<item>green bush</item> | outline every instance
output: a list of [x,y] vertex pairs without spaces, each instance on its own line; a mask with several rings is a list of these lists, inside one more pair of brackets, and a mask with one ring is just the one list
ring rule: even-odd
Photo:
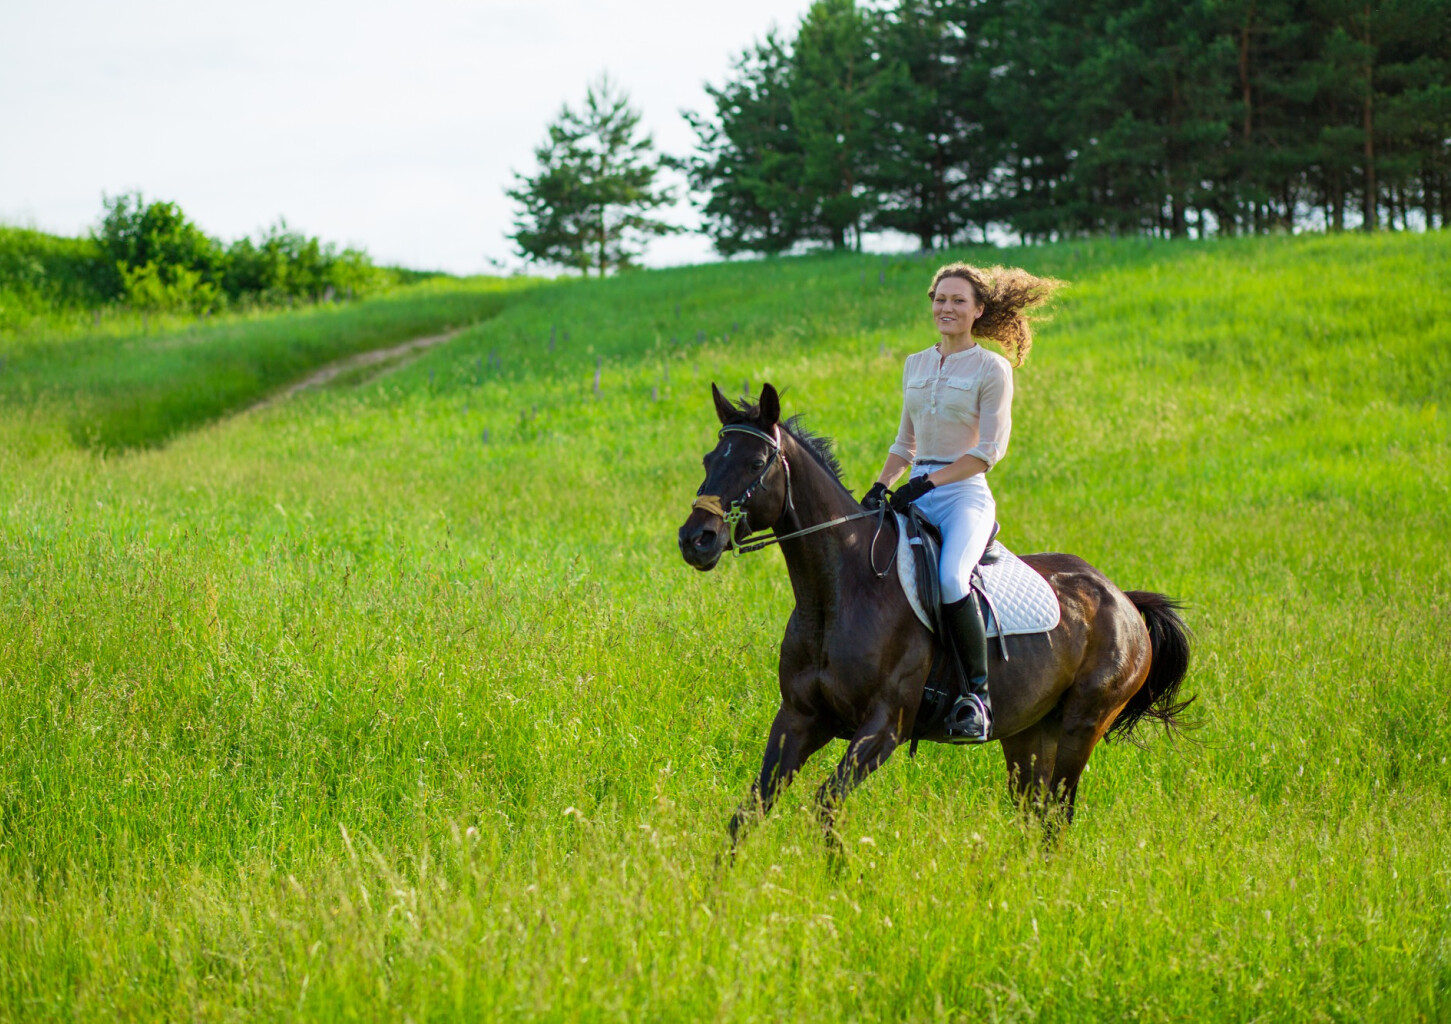
[[161,267],[150,261],[142,266],[133,268],[117,264],[123,280],[126,304],[133,309],[145,312],[162,312],[182,310],[201,313],[211,309],[216,303],[219,293],[215,284],[204,280],[200,271],[183,266]]
[[387,271],[374,266],[365,251],[349,248],[339,251],[333,246],[288,229],[285,221],[281,220],[256,242],[244,236],[227,248],[222,288],[233,301],[247,295],[257,296],[266,304],[292,297],[305,297],[316,300],[338,297],[358,297],[394,283]]
[[[124,298],[135,307],[134,298],[153,303],[173,296],[185,306],[199,284],[217,285],[221,278],[226,256],[221,244],[201,231],[175,203],[155,201],[147,204],[139,192],[104,199],[105,215],[95,238],[106,266],[98,272],[110,287],[112,298]],[[139,278],[147,283],[138,291],[133,281]],[[195,279],[194,286],[182,283]]]
[[65,238],[30,229],[0,226],[0,330],[14,330],[41,311],[86,309],[106,301],[97,273],[101,258],[97,244],[90,238]]
[[74,321],[73,313],[125,308],[142,314],[201,313],[360,298],[437,274],[375,266],[365,250],[339,247],[290,229],[283,219],[255,239],[246,236],[227,245],[201,231],[175,202],[146,201],[139,191],[103,199],[104,215],[89,238],[65,238],[30,229],[0,227],[0,332],[19,332],[39,320],[51,327],[54,320]]

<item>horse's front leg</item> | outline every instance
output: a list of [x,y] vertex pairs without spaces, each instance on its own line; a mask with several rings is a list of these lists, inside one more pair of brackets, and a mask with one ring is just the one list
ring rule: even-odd
[[746,826],[768,813],[782,788],[789,784],[806,760],[830,740],[831,734],[813,717],[800,714],[783,704],[777,712],[770,731],[759,777],[753,782],[749,797],[734,813],[729,824],[732,849],[738,843]]
[[845,797],[871,773],[883,764],[902,741],[901,729],[902,715],[895,709],[882,707],[872,712],[853,736],[846,752],[833,773],[823,784],[817,794],[818,808],[822,827],[829,842],[838,842],[834,826],[835,811]]

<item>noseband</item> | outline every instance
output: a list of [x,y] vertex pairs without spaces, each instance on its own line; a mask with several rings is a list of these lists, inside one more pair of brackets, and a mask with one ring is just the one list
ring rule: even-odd
[[[748,516],[745,507],[755,492],[764,482],[774,463],[779,459],[785,479],[786,496],[782,511],[794,508],[789,464],[782,449],[779,424],[769,433],[748,424],[728,424],[719,431],[718,438],[728,433],[744,433],[763,439],[771,449],[762,472],[729,507],[724,507],[720,496],[703,494],[704,483],[691,506],[719,516],[724,520],[727,530],[728,544],[738,556],[743,553],[742,545],[751,540]],[[742,522],[746,523],[746,537],[737,538],[737,525]]]
[[[882,530],[887,510],[885,503],[876,511],[868,510],[837,517],[828,521],[783,535],[758,534],[752,537],[745,506],[770,472],[775,461],[779,459],[784,474],[786,495],[781,514],[788,509],[794,510],[789,462],[782,447],[779,423],[770,434],[752,425],[741,423],[722,426],[717,438],[733,432],[746,433],[766,441],[770,448],[770,454],[760,475],[727,508],[719,495],[703,494],[704,482],[692,505],[692,509],[702,509],[723,519],[727,530],[727,545],[737,557],[788,540],[824,530],[858,519],[874,517],[878,520],[870,551],[874,573],[882,579],[890,569],[896,558],[895,548],[886,568],[879,570],[875,568],[876,541]],[[746,523],[746,536],[737,538],[737,523]]]

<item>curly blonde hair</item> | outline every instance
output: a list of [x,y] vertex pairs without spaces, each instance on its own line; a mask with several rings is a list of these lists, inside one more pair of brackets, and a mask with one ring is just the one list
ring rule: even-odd
[[980,269],[964,262],[954,262],[938,268],[927,296],[934,300],[938,284],[944,279],[955,278],[968,281],[983,312],[971,328],[973,336],[988,338],[1000,344],[1016,367],[1022,365],[1032,346],[1032,322],[1046,318],[1039,316],[1030,316],[1024,311],[1043,306],[1065,282],[1051,278],[1040,278],[1018,268],[990,267]]

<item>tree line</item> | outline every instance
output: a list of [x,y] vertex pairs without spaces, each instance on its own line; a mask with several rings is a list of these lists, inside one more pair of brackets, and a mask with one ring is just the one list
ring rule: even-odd
[[1008,237],[1027,242],[1100,234],[1205,236],[1301,229],[1444,227],[1451,213],[1451,4],[1444,0],[901,0],[879,4],[816,0],[793,33],[772,32],[737,56],[725,81],[707,86],[712,108],[686,115],[697,136],[697,151],[685,159],[658,158],[655,168],[684,167],[707,233],[720,253],[779,253],[811,245],[858,248],[864,233],[888,229],[915,236],[923,248]]

